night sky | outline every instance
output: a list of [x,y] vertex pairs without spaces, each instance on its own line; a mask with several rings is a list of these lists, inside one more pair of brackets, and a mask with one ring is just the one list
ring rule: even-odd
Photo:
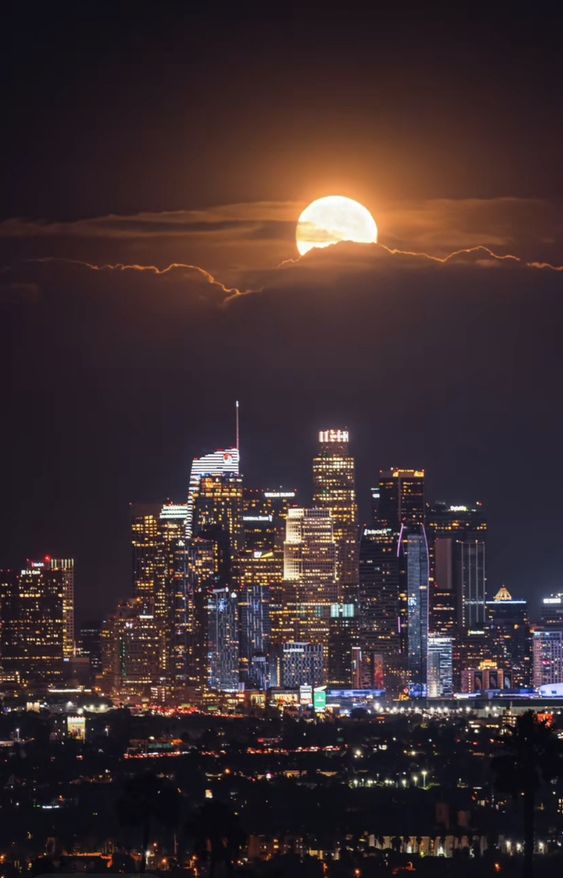
[[[233,400],[241,401],[242,469],[250,485],[297,487],[304,502],[310,501],[310,468],[318,428],[345,425],[351,429],[363,515],[380,466],[425,466],[429,499],[485,502],[490,521],[489,592],[504,582],[515,595],[536,598],[563,585],[562,373],[563,347],[563,113],[563,22],[557,4],[537,3],[524,13],[510,4],[398,4],[234,3],[46,3],[13,2],[3,6],[1,61],[3,69],[2,199],[0,233],[0,349],[1,353],[0,566],[48,553],[76,556],[78,613],[83,619],[103,613],[130,591],[128,502],[185,498],[191,458],[234,441]],[[343,244],[296,259],[294,224],[310,200],[334,192],[356,198],[370,209],[379,227],[379,245]]]

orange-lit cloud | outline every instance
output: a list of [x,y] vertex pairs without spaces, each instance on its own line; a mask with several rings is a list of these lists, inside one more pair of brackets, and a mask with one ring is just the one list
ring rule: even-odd
[[[15,218],[0,223],[0,254],[3,262],[10,254],[20,258],[42,256],[67,256],[91,263],[157,264],[162,265],[176,262],[206,266],[212,274],[228,271],[263,270],[295,256],[295,227],[303,202],[265,202],[222,205],[195,210],[144,212],[126,216],[110,215],[63,222]],[[496,253],[515,253],[527,262],[559,264],[563,261],[563,224],[560,207],[545,200],[504,197],[491,199],[445,199],[407,200],[368,205],[380,229],[379,241],[390,248],[444,258],[454,252],[483,245]]]

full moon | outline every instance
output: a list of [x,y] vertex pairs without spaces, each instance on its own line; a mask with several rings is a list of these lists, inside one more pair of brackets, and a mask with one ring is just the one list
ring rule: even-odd
[[357,201],[344,196],[333,195],[320,198],[310,203],[299,216],[296,232],[296,243],[299,254],[303,255],[314,248],[324,248],[343,241],[359,243],[376,243],[378,233],[377,226],[369,210]]

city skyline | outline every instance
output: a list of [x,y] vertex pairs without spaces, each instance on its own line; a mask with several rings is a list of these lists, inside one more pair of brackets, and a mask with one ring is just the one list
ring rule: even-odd
[[28,562],[28,570],[0,570],[1,668],[5,685],[89,684],[120,702],[210,706],[246,693],[281,693],[320,686],[332,696],[341,687],[392,698],[452,698],[455,694],[501,689],[522,696],[563,682],[560,614],[556,598],[544,595],[537,609],[503,585],[493,590],[486,574],[490,542],[486,509],[481,501],[449,503],[427,497],[425,469],[393,467],[379,470],[377,482],[370,489],[370,519],[361,524],[358,517],[356,469],[348,427],[323,425],[317,434],[317,446],[311,461],[312,492],[305,498],[284,486],[248,486],[241,472],[239,401],[235,402],[237,446],[207,452],[192,461],[184,497],[159,503],[130,505],[132,579],[103,619],[86,624],[75,626],[75,560],[46,557],[40,562]]
[[[185,496],[182,495],[182,488],[159,497],[144,498],[131,499],[121,511],[122,535],[120,550],[120,562],[115,564],[115,570],[120,570],[123,588],[120,593],[126,598],[130,587],[128,570],[130,565],[128,543],[131,510],[135,507],[159,509],[165,503],[187,504],[187,516],[190,521],[191,474],[201,466],[203,471],[210,471],[209,464],[216,460],[212,465],[219,473],[223,468],[223,454],[236,457],[236,469],[244,478],[245,486],[259,487],[247,478],[244,466],[246,461],[244,446],[239,448],[226,442],[224,447],[217,447],[214,451],[202,449],[192,459],[187,469]],[[505,547],[499,546],[496,539],[488,549],[487,568],[494,571],[493,577],[488,576],[487,597],[492,597],[501,586],[506,586],[527,598],[532,606],[539,606],[545,594],[559,592],[558,582],[537,583],[535,589],[518,586],[518,576],[512,582],[503,573],[502,567],[497,559],[503,555]],[[358,512],[357,522],[360,529],[372,526],[372,493],[382,472],[402,469],[388,465],[374,468],[370,483],[360,484],[358,477],[355,481]],[[112,607],[112,596],[108,595],[101,612],[98,605],[91,603],[90,597],[81,582],[88,581],[88,571],[79,571],[77,598],[75,603],[78,619],[84,621],[106,614]],[[426,504],[430,512],[433,503],[438,504],[442,503],[455,510],[474,503],[485,507],[488,521],[491,513],[482,493],[479,500],[475,492],[460,496],[459,491],[455,496],[446,488],[438,497],[426,490]],[[301,479],[301,488],[296,488],[297,479],[291,480],[291,474],[286,484],[276,484],[275,478],[265,477],[263,488],[273,490],[281,488],[295,490],[299,501],[309,507],[316,505],[313,501],[315,492],[314,479],[310,471]],[[78,554],[69,543],[65,544],[66,552],[54,551],[52,542],[47,541],[43,551],[25,552],[23,557],[46,557],[65,554],[76,558]],[[232,408],[232,439],[236,442],[239,420],[239,401]],[[358,461],[354,453],[354,436],[346,425],[337,429],[344,431],[352,449],[354,465],[358,469]],[[21,558],[17,558],[14,552],[11,556],[11,563],[4,562],[0,566],[18,568]],[[317,428],[313,433],[318,437],[329,431]],[[432,474],[422,468],[427,485]],[[314,453],[314,437],[311,443],[311,453]]]

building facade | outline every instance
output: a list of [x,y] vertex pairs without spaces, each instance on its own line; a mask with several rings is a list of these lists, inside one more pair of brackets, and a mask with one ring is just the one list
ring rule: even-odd
[[342,603],[357,603],[358,595],[358,553],[359,547],[358,520],[355,481],[355,462],[349,451],[349,431],[342,429],[326,429],[319,432],[319,443],[317,455],[313,458],[313,504],[315,508],[330,510],[332,518],[334,540],[337,547],[336,568],[337,600]]
[[65,649],[65,581],[63,569],[51,569],[50,558],[43,561],[29,561],[27,567],[20,571],[1,571],[0,578],[0,658],[2,671],[5,677],[12,678],[26,686],[35,684],[50,685],[58,684],[62,680]]
[[286,624],[290,642],[317,644],[322,649],[323,659],[323,679],[316,682],[324,682],[328,667],[328,650],[330,611],[331,604],[337,603],[337,547],[334,538],[331,510],[317,508],[307,509],[295,507],[288,510],[286,524],[286,536],[284,544],[284,587],[286,595]]
[[550,684],[563,683],[563,628],[544,628],[538,627],[533,630],[532,637],[533,661],[533,684],[536,688]]

